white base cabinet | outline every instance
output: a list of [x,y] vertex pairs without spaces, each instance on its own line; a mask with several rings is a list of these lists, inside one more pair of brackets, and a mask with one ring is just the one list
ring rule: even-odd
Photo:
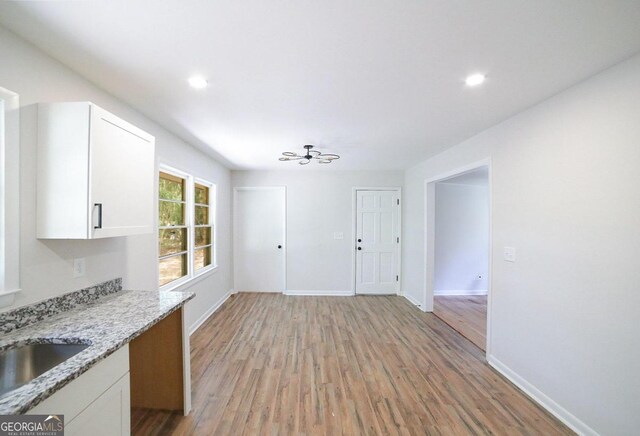
[[64,102],[60,103],[43,103],[38,105],[37,191],[37,237],[41,239],[92,239],[154,232],[155,171],[155,141],[154,137],[90,102]]
[[68,424],[65,427],[65,435],[70,436],[84,436],[88,435],[95,436],[122,436],[130,434],[130,390],[129,375],[127,374],[112,386],[85,409]]
[[26,414],[63,414],[65,419],[65,435],[120,436],[130,435],[130,401],[129,356],[128,345],[126,345],[96,365],[29,411]]

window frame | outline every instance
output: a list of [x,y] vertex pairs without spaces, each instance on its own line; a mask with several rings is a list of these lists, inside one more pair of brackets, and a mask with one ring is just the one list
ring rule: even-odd
[[[194,277],[197,277],[213,269],[217,268],[217,257],[216,253],[217,235],[216,215],[217,199],[217,190],[215,184],[206,180],[199,178],[194,178],[192,188],[193,204],[192,202],[193,224],[192,238],[193,244],[193,254],[194,258],[192,264],[194,271]],[[210,227],[211,245],[206,245],[211,247],[211,263],[196,272],[195,269],[195,231],[196,227],[195,220],[195,206],[200,203],[195,203],[195,185],[197,184],[208,188],[208,225],[201,227]]]
[[19,95],[7,89],[0,87],[0,121],[3,125],[2,134],[0,138],[0,290],[0,307],[6,307],[14,304],[16,294],[21,291],[20,286],[20,248],[19,237],[20,233],[19,204],[20,151],[19,142]]
[[[194,176],[188,173],[165,164],[160,164],[156,173],[156,182],[157,186],[156,195],[156,257],[158,288],[163,291],[174,290],[202,277],[217,271],[217,227],[216,223],[217,197],[217,184]],[[184,214],[185,222],[184,226],[187,230],[187,274],[160,286],[160,236],[159,231],[165,227],[159,224],[159,206],[160,200],[159,187],[160,173],[165,173],[185,180]],[[212,242],[211,247],[211,263],[195,272],[195,187],[196,183],[209,188],[209,224],[212,228],[211,233]],[[182,251],[161,257],[165,258],[186,253]]]
[[[191,237],[191,230],[189,226],[190,221],[189,212],[189,175],[173,170],[170,171],[160,168],[158,172],[158,185],[157,204],[158,222],[156,236],[158,239],[158,285],[161,289],[168,285],[176,283],[189,277],[189,266],[190,262],[189,241]],[[181,229],[185,229],[185,233],[187,238],[187,245],[185,250],[180,251],[162,256],[160,254],[160,231],[168,229]],[[183,256],[187,254],[187,274],[160,286],[160,274],[159,269],[161,260],[173,257]],[[163,173],[175,177],[184,181],[183,190],[183,201],[160,199],[160,194],[159,189],[161,174]],[[159,208],[161,202],[165,202],[183,205],[183,225],[177,226],[164,226],[160,225]]]

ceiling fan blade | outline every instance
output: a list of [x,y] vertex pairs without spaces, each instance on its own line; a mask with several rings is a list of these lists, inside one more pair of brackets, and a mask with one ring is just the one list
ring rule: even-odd
[[298,163],[301,165],[306,165],[310,163],[310,160],[308,159],[304,160],[302,160]]
[[294,157],[298,156],[297,153],[291,152],[283,152],[282,155],[285,156],[290,157]]
[[326,160],[332,160],[339,159],[340,157],[339,155],[333,154],[321,154],[319,157]]

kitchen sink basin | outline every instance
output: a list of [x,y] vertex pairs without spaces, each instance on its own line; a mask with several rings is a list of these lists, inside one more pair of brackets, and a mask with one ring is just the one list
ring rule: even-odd
[[0,351],[0,396],[18,388],[32,380],[87,348],[89,344],[62,344],[34,343],[32,344],[22,344]]

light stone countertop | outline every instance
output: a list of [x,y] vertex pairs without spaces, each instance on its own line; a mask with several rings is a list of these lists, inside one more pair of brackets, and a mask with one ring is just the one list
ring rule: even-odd
[[26,384],[0,397],[0,414],[23,414],[44,400],[102,360],[141,334],[192,299],[196,295],[191,293],[147,291],[121,291],[101,298],[92,303],[63,312],[38,322],[2,335],[0,339],[0,352],[16,343],[90,343],[89,347]]

